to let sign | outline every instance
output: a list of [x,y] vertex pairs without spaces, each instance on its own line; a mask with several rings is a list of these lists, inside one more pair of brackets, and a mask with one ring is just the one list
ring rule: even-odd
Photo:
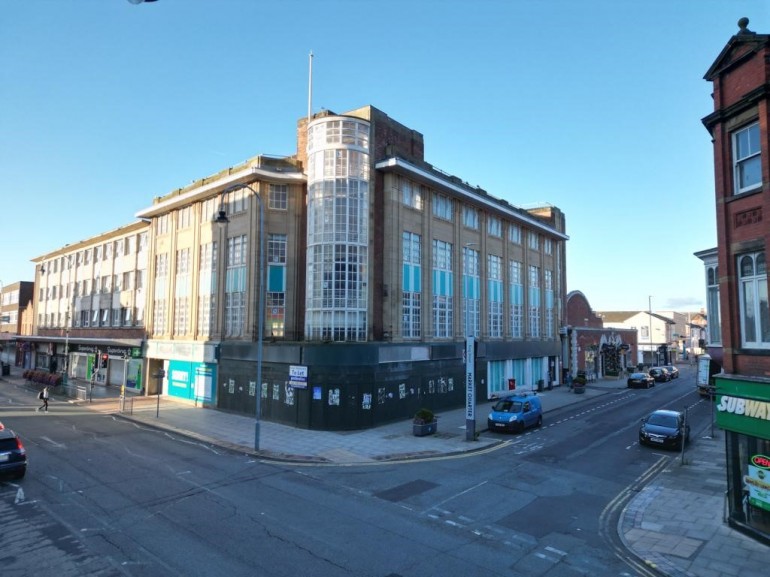
[[290,365],[289,370],[289,385],[296,388],[307,388],[308,384],[307,380],[308,374],[308,366],[302,366]]

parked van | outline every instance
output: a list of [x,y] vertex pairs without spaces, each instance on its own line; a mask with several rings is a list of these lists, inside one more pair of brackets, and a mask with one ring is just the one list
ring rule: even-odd
[[500,398],[493,406],[488,418],[488,431],[505,431],[520,432],[530,426],[542,426],[542,406],[540,398],[534,393],[517,393]]

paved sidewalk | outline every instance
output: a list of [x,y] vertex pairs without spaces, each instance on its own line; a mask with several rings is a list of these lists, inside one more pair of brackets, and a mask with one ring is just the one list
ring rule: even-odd
[[[344,466],[423,459],[491,450],[507,442],[505,437],[484,434],[490,402],[476,407],[476,429],[482,433],[476,441],[465,441],[465,412],[461,409],[438,413],[438,433],[418,438],[412,435],[410,419],[362,431],[338,432],[308,431],[265,421],[260,422],[260,450],[255,452],[255,418],[200,407],[166,398],[129,397],[123,413],[118,412],[118,389],[110,387],[94,387],[92,401],[69,401],[131,420],[137,424],[166,430],[211,444],[249,453],[266,460],[300,464]],[[724,433],[717,430],[714,438],[694,438],[682,466],[677,454],[672,454],[666,468],[630,501],[621,515],[617,531],[627,549],[646,565],[672,577],[766,577],[770,564],[770,549],[728,527],[723,518],[726,492]],[[540,392],[546,423],[550,411],[625,389],[625,380],[605,379],[589,383],[584,394],[574,394],[564,386]],[[11,376],[0,379],[24,387],[20,369],[14,368]],[[682,376],[695,369],[682,365]],[[53,402],[68,401],[59,396]]]

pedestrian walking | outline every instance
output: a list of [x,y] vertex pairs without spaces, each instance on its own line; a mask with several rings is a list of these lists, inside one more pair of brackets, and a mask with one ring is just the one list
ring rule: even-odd
[[49,387],[45,386],[43,390],[39,392],[38,398],[43,401],[43,405],[39,406],[37,410],[38,412],[42,410],[46,413],[48,411]]

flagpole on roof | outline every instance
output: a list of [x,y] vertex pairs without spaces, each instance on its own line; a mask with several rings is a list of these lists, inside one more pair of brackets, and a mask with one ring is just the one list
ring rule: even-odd
[[312,72],[313,54],[311,49],[309,56],[309,63],[308,96],[308,103],[307,118],[309,123],[312,117]]

